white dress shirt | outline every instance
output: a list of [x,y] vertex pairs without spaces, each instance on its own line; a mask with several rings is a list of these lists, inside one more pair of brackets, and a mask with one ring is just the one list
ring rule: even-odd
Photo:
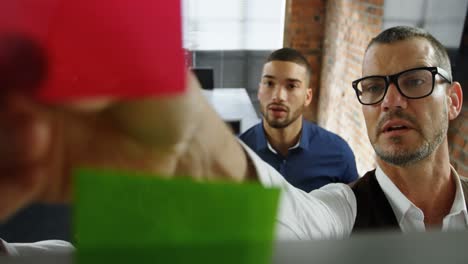
[[[391,206],[401,229],[403,232],[426,231],[423,212],[408,199],[385,174],[379,166],[376,170],[376,178]],[[457,230],[464,230],[468,228],[468,219],[467,210],[462,187],[458,174],[452,167],[451,169],[452,173],[451,174],[455,181],[456,185],[456,189],[455,198],[449,214],[444,217],[442,225],[442,231]]]
[[[277,218],[277,238],[281,240],[298,239],[302,240],[319,239],[340,239],[348,237],[352,231],[354,224],[357,210],[356,199],[352,190],[348,185],[338,183],[327,185],[317,190],[307,193],[290,185],[277,171],[259,157],[244,144],[240,142],[255,166],[260,182],[265,186],[270,187],[274,186],[282,189],[279,211]],[[426,231],[423,212],[409,201],[385,174],[377,167],[376,176],[378,182],[390,203],[402,232]],[[468,229],[468,214],[459,176],[455,170],[451,168],[456,184],[456,195],[450,213],[444,217],[442,231]]]
[[278,187],[282,189],[280,200],[279,210],[277,218],[277,238],[281,240],[287,240],[298,239],[302,240],[321,239],[340,239],[348,237],[352,230],[356,214],[356,200],[352,190],[347,185],[339,183],[327,185],[317,190],[307,193],[290,185],[275,169],[265,162],[259,157],[253,151],[240,141],[241,144],[252,161],[260,181],[265,187]]

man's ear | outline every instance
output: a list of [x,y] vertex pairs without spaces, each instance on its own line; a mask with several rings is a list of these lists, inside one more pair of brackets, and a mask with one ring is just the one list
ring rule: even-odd
[[448,112],[449,120],[453,120],[454,119],[458,116],[461,111],[463,102],[463,94],[462,89],[460,83],[456,82],[453,82],[451,86],[448,90],[447,100]]
[[313,92],[311,87],[308,87],[306,90],[306,99],[304,105],[307,106],[311,103],[313,96]]

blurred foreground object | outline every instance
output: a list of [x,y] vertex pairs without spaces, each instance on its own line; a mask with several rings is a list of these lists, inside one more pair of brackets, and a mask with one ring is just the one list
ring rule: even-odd
[[21,58],[13,60],[17,72],[1,71],[0,78],[13,75],[23,75],[29,68],[34,67],[29,80],[38,82],[39,86],[23,85],[29,89],[33,87],[40,98],[47,101],[58,102],[85,97],[107,97],[130,98],[144,96],[179,93],[184,90],[184,59],[181,41],[180,1],[157,1],[145,0],[133,5],[125,0],[113,0],[95,1],[91,0],[75,1],[47,0],[40,1],[32,0],[14,0],[0,3],[0,67],[4,67],[2,59],[11,54],[11,49],[22,49]]
[[266,189],[258,184],[238,184],[218,182],[206,183],[197,183],[189,179],[181,179],[165,180],[139,174],[83,169],[77,171],[77,193],[74,225],[77,239],[76,243],[79,263],[130,263],[136,261],[140,263],[220,263],[270,263],[275,219],[278,203],[279,189]]

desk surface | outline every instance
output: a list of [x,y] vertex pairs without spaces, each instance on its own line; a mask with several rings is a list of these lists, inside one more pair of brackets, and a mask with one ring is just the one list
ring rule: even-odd
[[[466,247],[468,243],[468,231],[440,233],[442,232],[412,233],[403,235],[394,233],[371,234],[355,236],[350,239],[338,241],[300,241],[276,242],[272,262],[274,264],[292,263],[297,264],[323,263],[328,264],[337,264],[348,263],[365,264],[369,263],[390,264],[396,263],[401,264],[426,263],[424,264],[453,263],[467,264],[468,260],[468,251]],[[11,264],[35,264],[50,263],[73,264],[73,255],[48,255],[21,257],[0,257],[0,263]],[[207,260],[207,263],[216,263],[220,260]]]
[[212,90],[202,90],[205,96],[224,121],[234,121],[239,120],[241,123],[240,131],[243,132],[260,121],[259,117],[257,115],[249,96],[248,95],[245,88],[216,88]]
[[297,264],[319,263],[324,264],[339,264],[343,263],[354,264],[368,264],[372,263],[385,264],[405,264],[422,263],[427,264],[450,263],[468,263],[468,250],[466,250],[468,242],[468,232],[466,230],[454,232],[422,232],[401,234],[400,232],[388,232],[361,234],[355,235],[348,239],[343,240],[317,241],[292,241],[286,242],[282,241],[276,242],[272,264],[292,263]]

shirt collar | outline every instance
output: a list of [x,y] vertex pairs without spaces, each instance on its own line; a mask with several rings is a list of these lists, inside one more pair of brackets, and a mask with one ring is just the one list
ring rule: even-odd
[[389,202],[392,208],[398,223],[401,223],[402,220],[407,211],[413,206],[416,207],[406,196],[401,193],[401,192],[396,186],[381,169],[378,165],[375,174],[377,180]]
[[[255,128],[257,145],[256,150],[257,151],[268,149],[277,155],[277,151],[273,149],[273,148],[266,138],[266,133],[263,126],[263,118],[260,124],[260,125]],[[309,142],[308,140],[310,131],[308,129],[304,129],[304,127],[306,120],[302,119],[302,125],[300,137],[297,143],[293,146],[289,148],[289,150],[297,148],[309,149]]]
[[[269,150],[275,154],[278,154],[276,150],[272,147],[270,143],[267,140],[267,145]],[[299,147],[300,145],[300,141],[301,143],[302,135],[301,137],[296,144],[288,149],[289,150],[295,149]]]
[[[401,192],[396,186],[381,169],[380,167],[377,167],[375,174],[378,182],[386,196],[393,210],[398,223],[401,223],[406,214],[412,207],[421,210],[417,207],[404,195]],[[461,183],[460,179],[458,174],[451,165],[451,174],[454,178],[456,187],[456,191],[454,201],[451,210],[447,216],[462,214],[465,220],[465,223],[468,223],[468,215],[465,200]]]
[[449,215],[453,215],[462,213],[464,215],[465,221],[467,224],[468,222],[468,214],[466,206],[466,203],[461,182],[460,177],[454,168],[451,165],[451,174],[455,181],[456,187],[456,191],[454,201],[454,203],[449,213]]

